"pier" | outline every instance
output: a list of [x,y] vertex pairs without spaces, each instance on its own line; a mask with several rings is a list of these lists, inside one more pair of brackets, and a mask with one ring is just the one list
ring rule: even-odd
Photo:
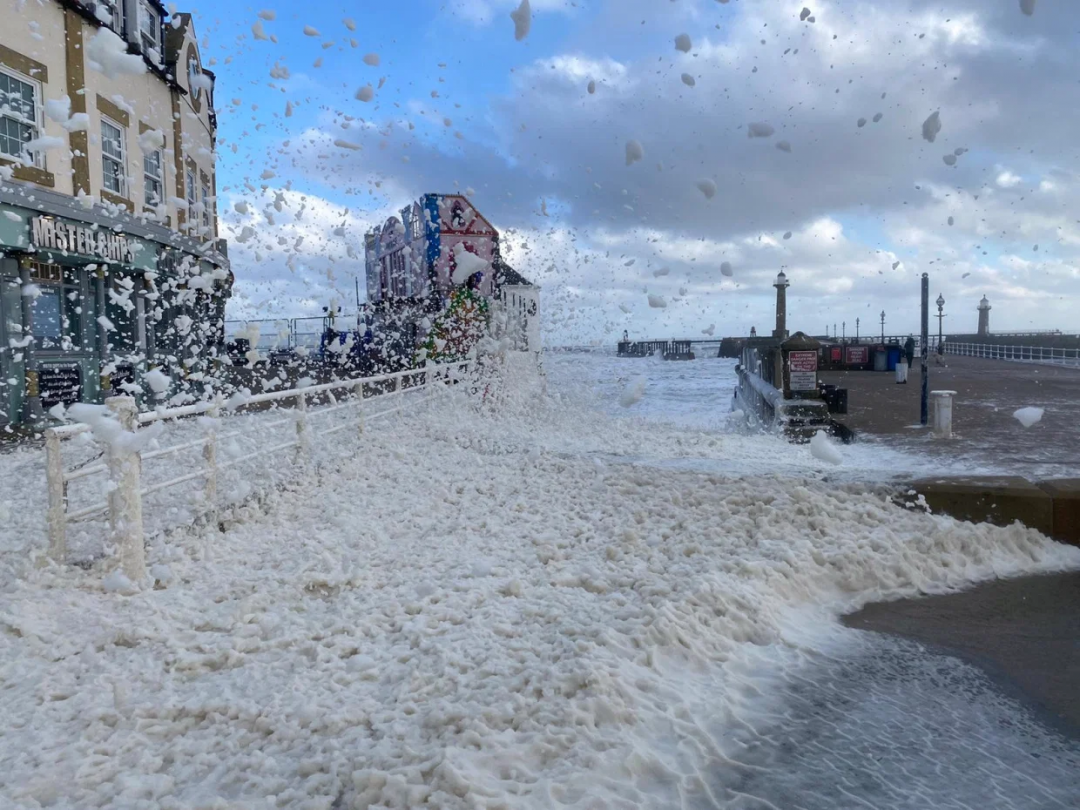
[[629,357],[633,358],[655,356],[659,356],[666,360],[694,360],[696,356],[693,347],[699,341],[687,340],[648,340],[646,341],[621,341],[618,345],[617,353],[619,357]]

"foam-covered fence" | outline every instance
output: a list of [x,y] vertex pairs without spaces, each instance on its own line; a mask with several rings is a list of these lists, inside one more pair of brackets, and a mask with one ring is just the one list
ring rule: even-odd
[[316,467],[331,443],[323,439],[348,431],[362,433],[367,422],[414,406],[429,396],[432,386],[459,379],[469,369],[467,361],[231,398],[138,413],[132,397],[110,397],[104,406],[84,406],[72,410],[81,421],[45,430],[45,439],[49,556],[56,562],[67,562],[73,549],[83,558],[95,556],[94,547],[112,547],[127,578],[140,579],[145,575],[144,540],[146,533],[166,530],[198,518],[217,523],[219,509],[241,501],[258,491],[281,483],[302,468]]

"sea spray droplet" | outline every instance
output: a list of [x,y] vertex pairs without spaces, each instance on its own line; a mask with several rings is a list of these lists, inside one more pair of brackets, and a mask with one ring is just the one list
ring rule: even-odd
[[825,432],[820,430],[815,433],[810,442],[810,449],[813,457],[830,464],[838,465],[842,463],[843,459],[842,455],[836,447],[829,439]]
[[922,123],[922,137],[929,142],[934,142],[942,127],[939,111],[935,111]]
[[519,7],[514,11],[509,14],[514,23],[515,29],[515,41],[521,41],[528,35],[531,28],[531,9],[529,0],[521,0]]
[[622,407],[628,408],[635,404],[643,398],[647,384],[647,379],[643,376],[638,376],[631,379],[626,387],[623,391],[620,397],[619,402]]
[[1029,428],[1041,421],[1044,414],[1044,409],[1037,407],[1026,407],[1018,410],[1013,413],[1014,418],[1018,420],[1024,428]]

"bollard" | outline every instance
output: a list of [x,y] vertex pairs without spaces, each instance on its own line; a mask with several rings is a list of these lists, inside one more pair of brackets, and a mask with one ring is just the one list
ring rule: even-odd
[[[113,439],[108,446],[108,465],[113,488],[109,495],[109,516],[113,542],[118,550],[121,567],[125,576],[134,583],[142,581],[146,575],[140,481],[141,473],[141,455],[120,445],[122,434]],[[130,396],[107,397],[104,404],[117,418],[123,431],[133,434],[137,431],[137,408],[134,398]]]
[[298,447],[297,452],[298,460],[306,460],[310,455],[311,446],[309,430],[307,420],[307,402],[305,393],[298,393],[297,398],[296,428]]
[[[206,475],[204,485],[204,497],[209,508],[208,520],[213,529],[217,530],[219,524],[218,505],[217,447],[217,427],[215,422],[208,430],[203,451],[203,455],[206,466]],[[219,419],[221,403],[221,395],[216,393],[213,406],[208,412],[208,416],[214,420]]]
[[354,386],[355,395],[357,399],[358,421],[358,432],[362,435],[365,429],[365,420],[363,396],[363,383],[361,382]]
[[61,452],[61,438],[52,428],[45,430],[46,454],[46,472],[48,492],[48,512],[49,558],[58,563],[65,563],[67,551],[66,532],[66,490]]
[[933,422],[933,432],[936,437],[948,439],[952,437],[952,424],[953,406],[952,397],[957,393],[956,391],[932,391],[934,421]]

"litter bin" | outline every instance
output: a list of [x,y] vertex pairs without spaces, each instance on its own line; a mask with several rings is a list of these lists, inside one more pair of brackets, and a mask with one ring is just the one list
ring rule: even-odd
[[896,376],[896,384],[906,384],[907,382],[909,368],[905,358],[897,363],[895,368]]
[[876,372],[886,372],[888,369],[888,355],[885,349],[878,349],[874,351],[873,362],[873,370]]
[[891,371],[895,370],[901,356],[901,348],[898,346],[888,348],[888,353],[887,370]]

